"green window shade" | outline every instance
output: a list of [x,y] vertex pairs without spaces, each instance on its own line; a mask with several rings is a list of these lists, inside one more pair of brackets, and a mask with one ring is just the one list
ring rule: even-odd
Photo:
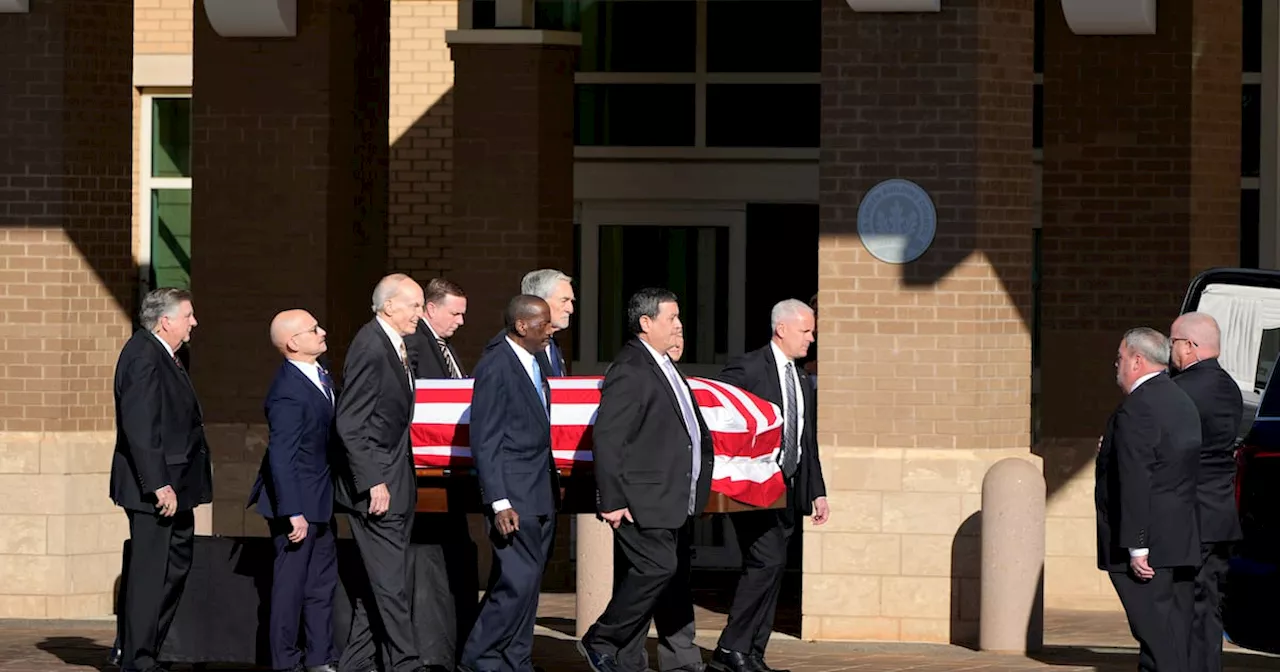
[[179,178],[191,176],[191,98],[154,98],[153,103],[151,150],[152,166],[152,177],[163,178]]
[[169,287],[188,288],[190,284],[191,206],[191,190],[158,189],[151,192],[152,234],[151,265],[152,287]]

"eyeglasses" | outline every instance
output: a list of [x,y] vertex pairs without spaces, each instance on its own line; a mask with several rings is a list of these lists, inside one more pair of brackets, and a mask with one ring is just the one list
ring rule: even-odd
[[1173,345],[1180,341],[1184,341],[1190,344],[1194,348],[1198,347],[1198,344],[1190,339],[1186,338],[1170,338],[1170,344]]
[[293,338],[300,335],[311,333],[309,334],[317,334],[321,327],[318,323],[311,328],[303,331],[298,332],[290,337]]

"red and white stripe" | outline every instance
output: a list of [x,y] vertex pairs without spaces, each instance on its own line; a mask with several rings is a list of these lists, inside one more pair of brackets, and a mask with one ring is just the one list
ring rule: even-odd
[[[712,490],[753,506],[768,506],[785,493],[785,485],[777,460],[782,431],[782,416],[777,406],[732,385],[708,379],[687,378],[714,441],[715,455]],[[416,466],[466,468],[473,466],[469,446],[469,427],[472,380],[416,380],[416,402],[411,434]],[[603,378],[597,377],[550,378],[551,395],[552,453],[557,466],[571,470],[575,465],[592,460],[592,426],[595,421]]]

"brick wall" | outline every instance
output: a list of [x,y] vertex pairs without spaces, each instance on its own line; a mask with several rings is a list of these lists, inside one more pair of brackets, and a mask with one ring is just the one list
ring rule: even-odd
[[193,43],[193,16],[194,0],[134,0],[135,54],[191,54]]
[[395,0],[391,3],[390,46],[390,143],[388,229],[388,270],[409,273],[421,282],[451,272],[457,263],[448,246],[453,144],[452,107],[453,65],[444,32],[456,28],[459,17],[455,0]]
[[130,155],[132,35],[130,0],[67,0],[55,3],[33,3],[29,14],[0,14],[0,173],[0,587],[0,617],[84,617],[109,613],[124,521],[105,496],[114,435],[111,381],[118,350],[130,332],[132,262],[130,252]]
[[1241,12],[1240,0],[1187,0],[1159,3],[1157,36],[1095,37],[1073,35],[1056,5],[1046,12],[1044,86],[1042,350],[1044,458],[1050,497],[1047,527],[1046,602],[1050,605],[1118,609],[1112,586],[1094,566],[1093,468],[1097,440],[1121,395],[1114,382],[1114,349],[1126,328],[1147,325],[1167,333],[1191,278],[1206,267],[1237,263],[1239,227]]
[[[830,524],[804,529],[803,638],[975,642],[977,628],[981,481],[988,466],[1002,457],[1029,457],[1031,228],[1032,224],[1032,4],[1030,0],[948,1],[939,14],[854,13],[843,0],[823,0],[822,147],[819,170],[820,250],[819,439],[833,512]],[[917,261],[903,266],[880,263],[865,250],[857,234],[857,210],[867,189],[888,178],[910,178],[928,191],[937,209],[938,231],[931,249]]]

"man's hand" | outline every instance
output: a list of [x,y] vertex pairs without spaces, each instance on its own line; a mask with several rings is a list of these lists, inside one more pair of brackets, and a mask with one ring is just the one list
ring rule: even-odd
[[374,486],[370,489],[369,515],[383,515],[389,510],[390,502],[390,498],[389,491],[385,483],[381,483]]
[[303,515],[296,515],[289,518],[292,525],[292,531],[287,535],[290,542],[296,544],[301,543],[306,536],[308,527],[308,523]]
[[1141,555],[1143,556],[1131,557],[1130,564],[1131,569],[1135,576],[1144,581],[1149,580],[1154,577],[1155,572],[1148,564],[1149,555]]
[[155,491],[157,502],[156,508],[159,515],[166,517],[171,517],[176,514],[177,502],[176,494],[171,486],[166,485]]
[[495,514],[495,525],[501,535],[505,537],[509,537],[519,529],[519,517],[514,508],[508,508]]
[[817,497],[813,502],[813,512],[811,519],[813,525],[821,525],[829,520],[830,514],[828,502],[825,496]]
[[627,507],[611,512],[602,512],[601,515],[615,530],[621,525],[624,518],[629,522],[635,523]]

